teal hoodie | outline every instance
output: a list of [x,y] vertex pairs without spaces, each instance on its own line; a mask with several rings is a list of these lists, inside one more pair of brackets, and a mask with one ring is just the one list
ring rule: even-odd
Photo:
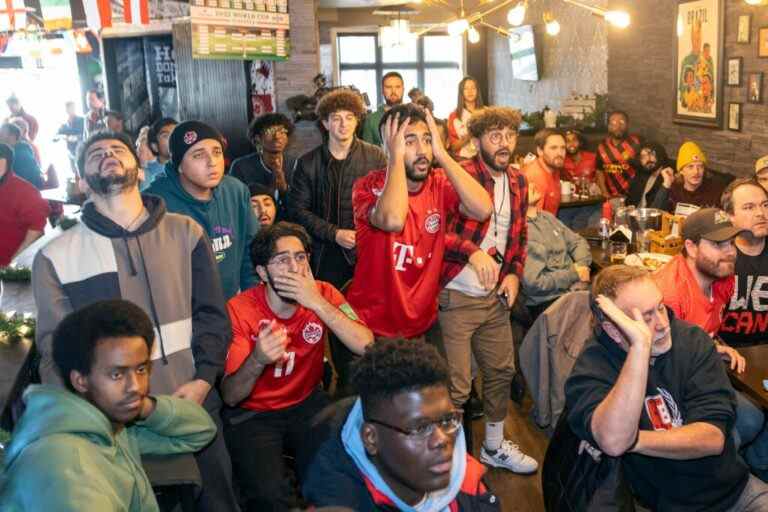
[[192,401],[166,396],[156,396],[156,409],[147,419],[126,427],[116,435],[107,417],[93,405],[72,392],[54,386],[32,385],[24,394],[26,409],[14,431],[4,457],[4,472],[0,480],[0,508],[3,512],[40,511],[72,512],[89,510],[102,512],[119,511],[149,512],[159,509],[149,481],[141,465],[140,454],[166,455],[198,451],[210,442],[216,432],[216,426],[206,411]]
[[189,216],[200,224],[210,238],[218,266],[226,299],[233,297],[240,290],[244,291],[258,282],[250,259],[250,244],[260,226],[251,207],[249,190],[241,181],[226,175],[214,190],[210,201],[200,201],[189,194],[181,185],[178,171],[171,165],[166,165],[165,172],[158,175],[145,193],[163,197],[168,211]]

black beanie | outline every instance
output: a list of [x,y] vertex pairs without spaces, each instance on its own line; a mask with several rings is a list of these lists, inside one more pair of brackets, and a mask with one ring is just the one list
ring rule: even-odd
[[248,185],[249,189],[250,195],[252,197],[259,195],[264,195],[272,197],[274,199],[276,195],[276,188],[272,187],[259,183],[252,183]]
[[169,146],[173,167],[178,168],[184,156],[189,149],[197,143],[206,139],[213,139],[217,141],[225,148],[225,144],[224,139],[220,132],[215,128],[199,121],[185,121],[176,126],[170,136],[169,141]]
[[14,152],[12,148],[8,145],[0,142],[0,160],[5,160],[7,165],[6,164],[7,172],[11,170],[13,166],[14,156]]

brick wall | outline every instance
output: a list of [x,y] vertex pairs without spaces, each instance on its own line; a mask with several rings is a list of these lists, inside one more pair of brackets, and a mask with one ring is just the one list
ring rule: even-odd
[[[662,142],[673,158],[682,142],[694,139],[708,155],[711,168],[736,175],[750,175],[753,171],[756,158],[768,153],[768,103],[765,98],[762,104],[746,103],[746,79],[748,72],[765,72],[763,94],[768,88],[768,59],[757,59],[757,29],[768,25],[768,8],[748,6],[743,0],[726,0],[725,40],[723,62],[730,57],[743,56],[742,87],[724,87],[724,116],[727,116],[727,102],[742,102],[742,132],[727,131],[725,119],[722,130],[672,123],[674,102],[674,52],[676,47],[675,28],[677,2],[673,0],[651,0],[631,1],[611,1],[611,6],[624,8],[632,14],[632,25],[625,31],[610,30],[608,40],[608,91],[610,107],[626,110],[631,118],[632,130]],[[752,13],[751,44],[736,44],[738,15]]]

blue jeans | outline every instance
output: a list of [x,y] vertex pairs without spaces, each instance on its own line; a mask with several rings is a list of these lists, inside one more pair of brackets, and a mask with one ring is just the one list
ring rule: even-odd
[[763,478],[768,470],[768,431],[764,428],[765,417],[761,409],[741,393],[737,392],[736,422],[733,432],[737,449],[744,448],[744,458],[752,470]]

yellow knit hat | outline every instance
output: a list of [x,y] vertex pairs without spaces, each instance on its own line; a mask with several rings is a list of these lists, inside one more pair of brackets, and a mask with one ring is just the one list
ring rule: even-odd
[[680,148],[678,154],[676,167],[678,172],[688,164],[700,162],[706,165],[707,161],[706,156],[699,146],[695,142],[687,141]]

